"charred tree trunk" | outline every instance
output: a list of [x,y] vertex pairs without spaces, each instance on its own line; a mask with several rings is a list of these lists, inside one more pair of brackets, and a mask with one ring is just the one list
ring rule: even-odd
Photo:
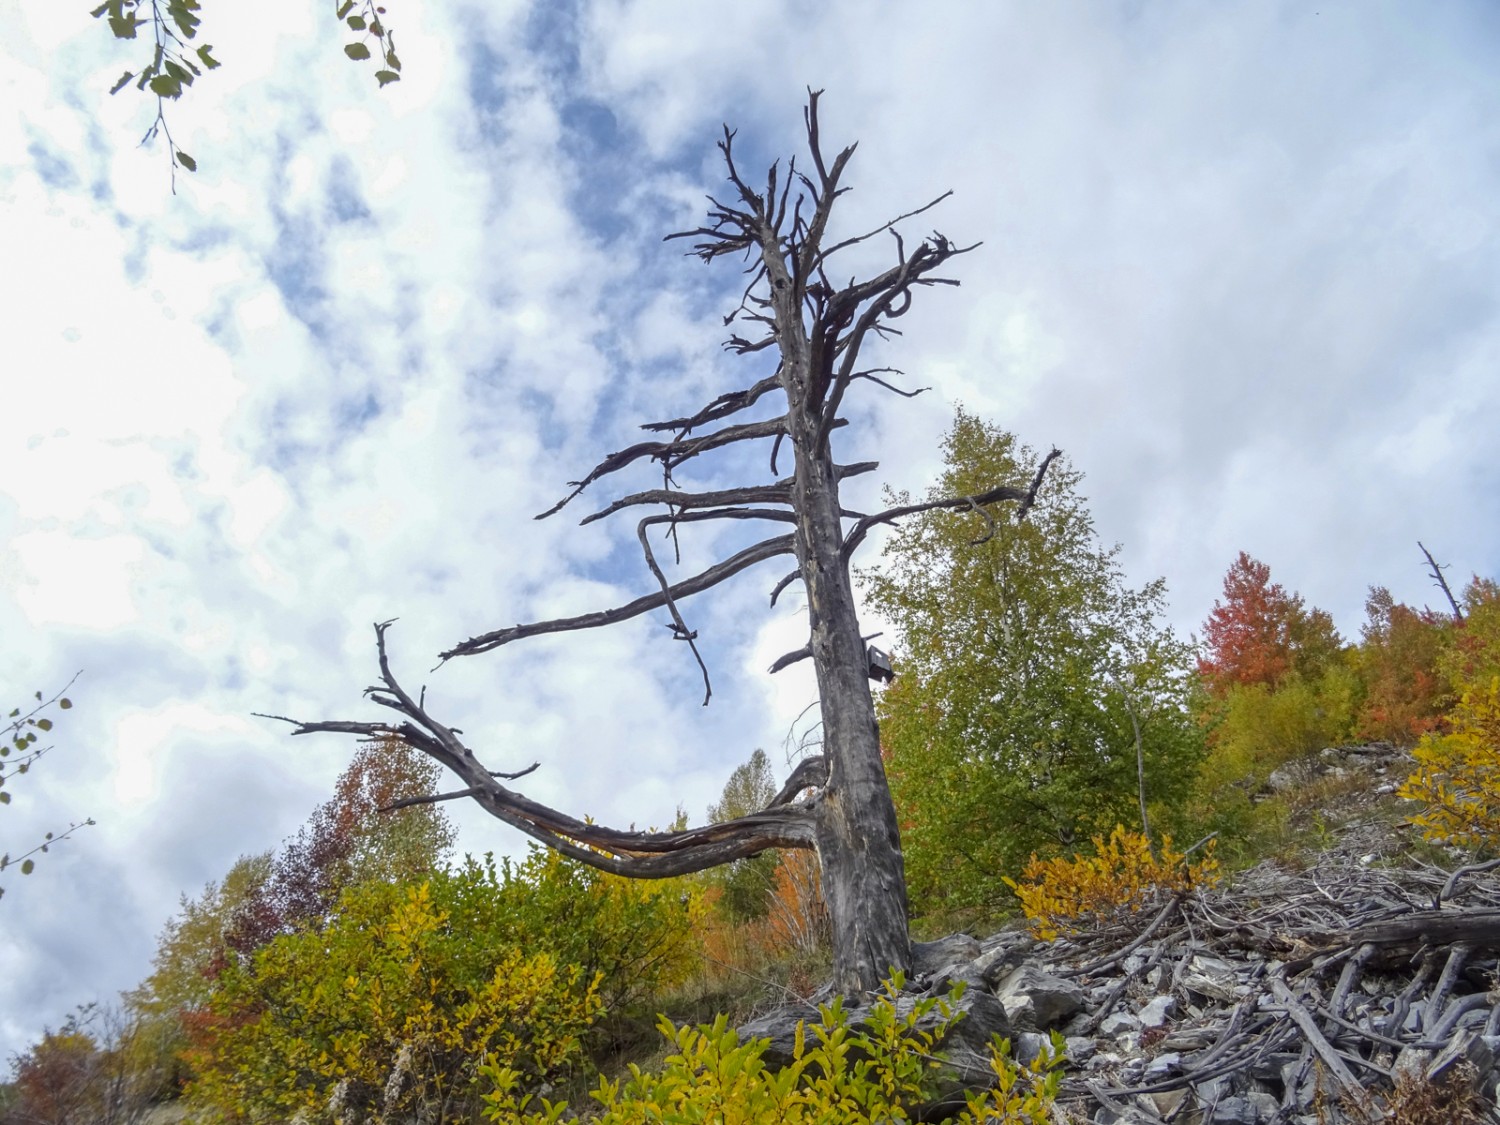
[[[481,653],[536,634],[589,629],[664,609],[675,638],[686,643],[702,672],[706,705],[713,689],[680,602],[761,562],[792,554],[797,568],[774,586],[771,602],[793,581],[803,582],[808,605],[809,643],[775,662],[773,672],[805,658],[815,663],[823,729],[823,754],[804,762],[766,810],[720,824],[668,833],[623,832],[592,824],[530,800],[505,785],[537,767],[509,773],[488,770],[454,731],[427,712],[424,693],[409,695],[390,670],[384,625],[376,626],[381,682],[366,691],[371,700],[405,717],[399,723],[293,721],[298,734],[322,731],[397,737],[452,769],[464,787],[428,800],[472,798],[498,819],[577,860],[627,877],[662,878],[698,871],[775,848],[816,849],[832,926],[836,984],[842,992],[872,991],[895,970],[910,971],[908,911],[899,829],[881,758],[867,664],[850,578],[850,557],[872,528],[916,512],[1018,501],[1018,519],[1032,503],[1055,450],[1030,483],[1002,483],[982,494],[925,501],[866,515],[842,507],[841,480],[877,468],[873,463],[839,465],[829,436],[846,422],[838,414],[845,393],[859,380],[910,397],[882,376],[900,376],[892,367],[859,368],[860,351],[869,336],[897,335],[890,323],[908,311],[916,286],[958,283],[934,274],[950,258],[968,251],[936,233],[909,251],[895,225],[935,206],[945,195],[875,229],[827,244],[829,221],[853,145],[826,163],[819,140],[818,95],[810,92],[805,119],[812,174],[772,164],[763,193],[752,189],[735,168],[729,129],[720,144],[735,202],[710,201],[709,225],[668,237],[696,239],[691,252],[708,263],[728,254],[749,259],[751,281],[728,319],[754,325],[751,338],[732,334],[725,347],[742,355],[775,349],[780,361],[774,374],[716,399],[694,414],[642,426],[663,438],[640,442],[605,458],[540,518],[555,514],[595,481],[640,462],[660,464],[663,486],[621,497],[581,521],[587,523],[633,507],[657,505],[667,510],[638,520],[638,540],[658,590],[614,609],[500,629],[471,638],[443,654],[443,658]],[[688,525],[713,520],[760,520],[790,525],[790,533],[768,538],[693,576],[670,583],[654,555],[647,531],[663,527],[673,538]],[[704,452],[750,440],[771,440],[771,482],[696,494],[675,488],[673,469]],[[893,238],[897,263],[880,274],[839,287],[830,282],[827,265],[838,252],[886,233]],[[719,425],[779,391],[785,398],[785,413],[767,419]],[[788,442],[794,463],[791,477],[776,480],[776,456]]]

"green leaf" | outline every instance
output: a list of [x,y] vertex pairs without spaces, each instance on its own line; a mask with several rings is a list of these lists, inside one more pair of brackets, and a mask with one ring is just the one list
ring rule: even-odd
[[370,32],[377,37],[384,38],[385,32],[383,27],[378,18],[370,22]]
[[355,0],[346,0],[338,9],[335,17],[341,20],[345,18],[348,14],[355,6]]
[[13,718],[17,717],[20,713],[19,708],[15,708],[10,713],[9,717]]
[[168,60],[165,65],[167,74],[178,81],[181,85],[190,86],[193,81],[193,75],[185,68],[174,61]]
[[21,873],[24,875],[29,875],[35,869],[35,860],[27,859],[21,863]]
[[366,27],[366,22],[362,16],[358,15],[349,15],[345,21],[351,30],[356,31],[363,31]]
[[106,3],[101,4],[90,12],[90,15],[94,18],[99,18],[107,11],[110,6],[108,0],[106,0]]
[[176,98],[181,95],[181,83],[170,75],[160,75],[150,80],[149,85],[152,91],[161,97]]
[[177,163],[179,163],[190,172],[195,172],[197,167],[196,162],[191,156],[179,150],[176,154]]
[[8,791],[0,790],[0,804],[4,804],[8,805],[11,801],[11,795]]
[[59,709],[66,710],[72,708],[71,700],[65,697],[59,700]]
[[195,52],[205,68],[210,70],[219,67],[221,63],[211,57],[209,53],[212,48],[211,44],[198,47]]
[[118,81],[112,86],[108,92],[112,95],[116,93],[132,80],[134,73],[126,70],[122,75]]
[[375,76],[381,88],[386,85],[400,80],[400,75],[393,70],[383,70],[376,71]]
[[36,726],[43,731],[48,731],[52,729],[53,725],[52,720],[45,718],[44,718],[37,720]]
[[117,39],[136,39],[136,31],[139,21],[133,11],[121,16],[110,16],[108,21],[112,32]]
[[364,43],[353,43],[345,46],[344,51],[347,56],[356,61],[369,59],[372,55],[369,49]]
[[386,53],[386,61],[390,69],[398,71],[401,69],[401,63],[394,49],[393,42],[393,37],[391,37],[392,47]]

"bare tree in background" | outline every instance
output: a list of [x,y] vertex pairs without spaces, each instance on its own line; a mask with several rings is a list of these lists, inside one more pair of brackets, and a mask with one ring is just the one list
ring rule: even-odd
[[[909,396],[881,376],[899,375],[890,368],[861,368],[860,352],[871,337],[890,337],[918,287],[958,283],[937,273],[951,258],[971,250],[935,233],[909,248],[895,225],[933,208],[945,195],[862,234],[835,239],[829,226],[854,145],[826,161],[819,134],[818,93],[810,92],[804,116],[811,171],[773,163],[761,191],[751,186],[735,165],[729,128],[719,143],[733,197],[728,203],[711,198],[707,225],[668,237],[693,239],[692,252],[706,262],[733,255],[749,261],[749,282],[726,324],[746,325],[725,346],[741,356],[770,351],[780,359],[772,373],[747,387],[723,394],[694,414],[642,426],[656,437],[607,456],[542,517],[553,515],[598,480],[638,463],[657,463],[664,474],[660,488],[622,496],[581,521],[586,524],[632,507],[660,508],[638,520],[638,539],[658,589],[614,609],[499,629],[468,639],[441,656],[472,656],[533,635],[595,628],[665,609],[675,638],[687,644],[702,671],[707,704],[712,685],[681,606],[687,599],[757,564],[790,555],[797,565],[771,591],[771,604],[792,582],[804,584],[810,631],[808,645],[777,660],[771,671],[811,658],[820,694],[823,744],[768,807],[720,824],[671,832],[620,831],[593,824],[534,802],[505,784],[537,767],[510,774],[491,770],[392,675],[383,624],[375,627],[381,683],[366,690],[369,699],[402,715],[400,722],[294,721],[295,733],[338,732],[377,738],[395,735],[454,771],[465,787],[430,800],[470,797],[498,819],[578,861],[624,876],[656,879],[700,871],[775,848],[816,850],[832,927],[836,987],[848,993],[874,989],[893,970],[910,969],[907,899],[898,826],[885,776],[869,683],[869,663],[851,589],[849,558],[874,527],[917,512],[1016,501],[1023,517],[1046,471],[1046,462],[1028,488],[1001,486],[977,496],[951,497],[864,514],[842,507],[839,485],[845,478],[874,470],[876,463],[838,464],[829,443],[847,392],[861,382]],[[674,539],[684,524],[723,520],[762,521],[786,527],[691,577],[669,583],[649,541],[655,529]],[[683,492],[672,479],[677,467],[712,450],[750,441],[770,442],[768,483],[710,492]],[[831,274],[834,256],[880,235],[893,239],[895,263],[877,275],[837,284]],[[739,420],[765,400],[780,407],[773,416]],[[778,478],[777,464],[788,452],[792,475]]]

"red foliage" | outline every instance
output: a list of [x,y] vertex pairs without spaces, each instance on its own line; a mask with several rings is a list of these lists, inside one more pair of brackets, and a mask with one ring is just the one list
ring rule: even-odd
[[1385,587],[1372,587],[1366,605],[1368,620],[1363,628],[1360,661],[1367,695],[1359,717],[1359,735],[1411,746],[1425,734],[1441,729],[1445,711],[1453,699],[1438,664],[1452,620],[1447,616],[1397,603]]
[[1217,600],[1204,626],[1203,650],[1197,668],[1212,692],[1221,695],[1232,685],[1264,684],[1273,688],[1294,671],[1305,674],[1318,672],[1339,650],[1342,643],[1327,612],[1306,608],[1301,597],[1270,581],[1270,567],[1242,551],[1225,576],[1222,602]]

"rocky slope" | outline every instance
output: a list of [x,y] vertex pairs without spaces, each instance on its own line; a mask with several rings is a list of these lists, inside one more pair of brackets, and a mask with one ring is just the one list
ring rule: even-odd
[[[1459,1125],[1500,1121],[1495,1105],[1500,1076],[1500,889],[1496,864],[1445,867],[1416,861],[1402,851],[1410,836],[1392,828],[1387,794],[1404,767],[1386,746],[1335,749],[1272,780],[1275,785],[1304,785],[1354,776],[1337,841],[1302,865],[1262,864],[1216,886],[1163,899],[1110,926],[1068,939],[1042,943],[1020,928],[979,940],[961,934],[919,947],[914,993],[947,994],[957,980],[968,984],[960,1006],[967,1014],[946,1046],[971,1079],[984,1073],[977,1060],[992,1032],[1010,1036],[1021,1059],[1033,1058],[1054,1030],[1065,1036],[1068,1061],[1058,1120],[1103,1125],[1340,1125],[1392,1121],[1402,1125]],[[808,1008],[791,1006],[746,1026],[745,1033],[771,1036],[773,1059]]]

